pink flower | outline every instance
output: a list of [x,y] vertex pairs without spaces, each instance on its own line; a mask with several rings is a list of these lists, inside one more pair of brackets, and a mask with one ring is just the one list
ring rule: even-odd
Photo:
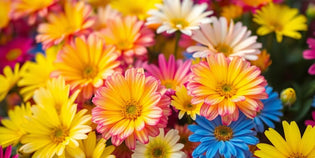
[[[313,38],[309,38],[307,41],[307,42],[309,45],[309,47],[310,49],[304,51],[303,53],[303,57],[306,59],[315,59],[315,39]],[[313,64],[312,64],[308,70],[308,73],[312,75],[315,75],[315,63]]]
[[4,151],[1,145],[0,148],[0,158],[11,158],[9,157],[14,158],[18,158],[18,154],[15,155],[11,157],[12,147],[11,145],[7,147],[4,153],[2,152]]
[[306,127],[308,125],[311,125],[313,128],[315,125],[315,111],[313,111],[312,114],[312,119],[314,120],[306,120],[305,123]]

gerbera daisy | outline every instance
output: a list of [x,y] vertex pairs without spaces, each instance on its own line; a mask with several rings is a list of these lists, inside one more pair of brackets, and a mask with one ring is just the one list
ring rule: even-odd
[[243,112],[248,118],[254,118],[257,112],[263,109],[263,104],[259,99],[266,99],[267,95],[265,91],[266,81],[263,76],[260,75],[260,70],[255,66],[250,66],[250,63],[238,57],[231,59],[225,57],[223,53],[214,55],[210,55],[206,58],[207,62],[201,62],[198,64],[193,65],[191,69],[193,74],[187,86],[188,91],[193,97],[191,103],[196,104],[203,103],[200,112],[201,115],[211,120],[215,119],[218,115],[222,116],[223,123],[227,125],[231,123],[231,121],[237,121],[239,114],[239,110]]
[[58,44],[65,40],[69,40],[71,37],[80,35],[93,25],[94,21],[90,16],[91,11],[91,7],[85,4],[85,3],[81,1],[76,3],[65,3],[64,12],[58,13],[52,13],[47,16],[48,23],[43,23],[39,25],[38,30],[39,34],[35,37],[37,42],[42,42],[43,46],[45,49]]
[[105,87],[102,87],[97,90],[92,102],[97,106],[92,110],[93,122],[97,124],[97,131],[101,133],[106,140],[111,137],[112,143],[116,146],[120,145],[125,139],[125,143],[131,150],[135,149],[136,141],[137,140],[144,144],[148,143],[149,139],[148,136],[156,137],[159,133],[159,128],[164,128],[167,123],[167,118],[171,113],[169,106],[170,102],[169,98],[162,93],[166,90],[161,88],[159,83],[154,77],[145,77],[143,69],[136,69],[132,68],[127,70],[124,75],[116,73],[106,79]]
[[21,126],[27,122],[25,119],[26,116],[30,116],[32,115],[30,102],[25,104],[26,105],[16,106],[15,106],[13,110],[9,110],[8,113],[8,118],[0,120],[3,126],[1,127],[0,128],[0,146],[5,147],[6,147],[10,145],[16,146],[20,141],[20,140],[26,133],[26,131],[24,127]]
[[252,65],[254,65],[258,67],[259,67],[262,72],[266,71],[268,67],[272,64],[272,62],[270,58],[270,55],[266,50],[265,48],[264,51],[263,49],[259,55],[258,53],[258,58],[259,59],[250,61]]
[[245,153],[249,151],[248,145],[255,145],[260,141],[255,137],[256,133],[255,131],[251,130],[254,126],[251,120],[242,115],[239,118],[236,122],[232,122],[231,124],[227,126],[222,124],[221,118],[220,116],[215,119],[211,121],[208,120],[204,117],[197,115],[197,120],[196,118],[197,125],[189,125],[188,128],[194,133],[189,138],[190,141],[195,142],[201,142],[199,146],[193,151],[192,156],[195,157],[200,157],[205,154],[205,158],[210,158],[224,156],[225,158],[238,157],[245,157]]
[[12,155],[12,146],[8,146],[5,151],[5,153],[3,148],[4,147],[0,146],[0,157],[3,158],[18,158],[19,155],[18,154]]
[[94,35],[90,35],[87,39],[83,37],[76,38],[73,44],[66,44],[59,53],[56,61],[55,62],[56,71],[53,72],[52,76],[63,76],[68,84],[70,84],[72,90],[81,90],[81,93],[84,98],[87,99],[91,98],[92,94],[94,93],[95,89],[103,85],[104,80],[113,73],[118,66],[119,66],[119,62],[117,61],[118,55],[113,47],[106,47],[101,39]]
[[265,130],[264,125],[265,123],[268,127],[273,128],[275,127],[274,123],[271,121],[280,122],[280,117],[283,115],[281,111],[283,108],[282,103],[277,92],[273,92],[273,90],[271,87],[267,86],[266,89],[267,95],[268,93],[268,97],[267,99],[263,99],[261,100],[264,105],[263,109],[257,114],[253,121],[254,121],[255,129],[258,132],[264,132]]
[[205,57],[210,54],[223,53],[226,57],[239,56],[243,57],[246,59],[251,60],[255,60],[259,57],[256,56],[260,53],[261,43],[256,42],[257,36],[251,36],[251,31],[249,31],[245,25],[244,27],[240,21],[235,24],[232,20],[228,25],[226,18],[222,17],[218,18],[212,17],[213,24],[201,24],[200,29],[193,31],[192,38],[196,41],[203,45],[190,46],[187,50],[190,53],[196,52],[193,55],[193,57]]
[[176,88],[176,94],[173,96],[172,97],[171,105],[175,107],[176,109],[180,110],[178,117],[180,120],[184,115],[186,113],[194,120],[196,119],[196,115],[199,114],[202,103],[196,104],[192,104],[191,101],[192,97],[189,95],[188,94],[186,87],[183,85],[182,85]]
[[266,136],[273,145],[273,146],[268,144],[262,143],[257,144],[257,147],[261,150],[256,150],[254,154],[258,157],[265,158],[273,158],[277,157],[282,158],[310,158],[315,157],[315,128],[310,127],[312,126],[307,126],[303,135],[301,139],[301,136],[300,131],[295,121],[293,121],[289,124],[288,122],[284,121],[282,123],[285,137],[285,141],[279,133],[270,127],[269,130],[265,131]]
[[7,95],[12,88],[14,88],[19,80],[21,76],[20,75],[20,67],[18,63],[14,66],[14,67],[13,71],[10,66],[6,66],[3,70],[3,75],[0,74],[0,101],[2,101]]
[[190,77],[190,70],[191,62],[192,61],[188,60],[184,62],[181,60],[177,60],[176,62],[174,55],[170,55],[169,59],[167,62],[164,54],[160,54],[158,58],[158,66],[151,64],[149,65],[145,63],[143,66],[144,68],[148,73],[150,75],[160,80],[162,85],[166,87],[168,91],[167,92],[168,95],[173,95],[175,92],[177,86],[180,86],[187,82],[189,77]]
[[149,0],[151,1],[143,0],[133,0],[131,4],[129,0],[112,0],[110,4],[113,8],[118,10],[119,11],[124,15],[131,15],[136,16],[141,20],[146,20],[144,19],[148,16],[147,12],[152,9],[154,9],[156,8],[156,4],[160,4],[162,0]]
[[301,39],[301,34],[297,31],[303,31],[307,30],[307,23],[306,25],[307,20],[305,16],[303,15],[299,15],[298,13],[298,9],[294,8],[289,8],[288,6],[269,3],[269,4],[261,8],[261,10],[258,10],[256,14],[254,14],[254,19],[252,20],[262,26],[257,29],[257,34],[261,36],[274,32],[276,33],[276,36],[277,42],[281,42],[283,38],[283,36],[287,36],[296,39]]
[[157,30],[157,33],[161,33],[165,31],[170,34],[178,30],[185,34],[190,36],[192,30],[199,28],[199,23],[209,23],[212,21],[207,17],[213,13],[213,11],[206,11],[208,5],[204,3],[202,4],[196,4],[194,5],[192,0],[183,0],[182,2],[179,0],[164,0],[162,4],[157,4],[158,10],[151,10],[147,13],[151,16],[147,18],[147,25],[154,24],[160,24]]
[[196,142],[192,142],[188,140],[189,136],[193,134],[188,128],[188,125],[186,124],[183,126],[175,125],[174,129],[178,130],[180,138],[178,142],[179,143],[183,144],[185,146],[180,150],[186,153],[187,157],[192,158],[192,153],[195,148],[200,144]]
[[[315,39],[313,38],[308,38],[307,41],[308,44],[310,49],[304,51],[303,54],[304,59],[312,60],[315,59]],[[308,70],[308,73],[312,75],[315,75],[315,63],[311,65]]]
[[138,142],[135,150],[133,154],[132,153],[132,158],[136,158],[140,157],[147,158],[161,158],[159,157],[168,158],[185,158],[186,154],[180,150],[184,147],[184,145],[180,143],[176,143],[179,141],[180,137],[177,130],[172,129],[170,130],[164,135],[164,129],[160,129],[160,133],[158,136],[149,138],[149,143],[147,144],[142,144]]
[[0,11],[1,9],[0,16],[0,29],[1,29],[7,26],[10,20],[10,18],[9,14],[11,10],[11,0],[3,0],[1,1],[0,2]]
[[131,64],[134,57],[140,57],[144,58],[147,53],[146,47],[151,46],[154,41],[154,34],[151,30],[144,26],[144,22],[137,20],[137,17],[133,16],[128,16],[124,17],[118,17],[107,24],[107,28],[100,32],[100,36],[104,38],[106,44],[115,46],[116,48],[121,54],[123,58],[127,64]]
[[108,5],[105,7],[101,7],[97,8],[97,11],[96,18],[95,22],[93,26],[94,30],[100,30],[105,29],[110,21],[110,20],[114,20],[118,18],[120,18],[121,14],[116,10],[110,7],[112,6]]
[[311,125],[313,128],[315,125],[315,111],[313,111],[312,114],[312,119],[314,120],[306,120],[305,123],[306,126]]

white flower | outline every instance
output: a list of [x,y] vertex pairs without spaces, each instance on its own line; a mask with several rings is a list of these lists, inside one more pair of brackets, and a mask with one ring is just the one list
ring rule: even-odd
[[194,5],[192,0],[183,0],[182,3],[178,0],[164,0],[164,4],[158,4],[157,6],[158,10],[151,10],[147,13],[151,16],[147,20],[147,25],[154,24],[160,24],[157,30],[157,33],[161,33],[165,31],[169,34],[179,30],[183,33],[190,36],[192,34],[192,30],[199,29],[199,25],[202,23],[210,23],[211,21],[209,17],[214,11],[206,11],[208,5],[204,3],[199,5]]
[[193,46],[188,47],[187,50],[190,54],[194,52],[193,57],[197,58],[198,57],[205,57],[210,54],[219,53],[224,53],[224,55],[228,57],[239,56],[243,57],[248,60],[258,60],[258,54],[260,54],[260,49],[263,44],[256,42],[257,36],[251,36],[251,31],[249,31],[245,25],[244,27],[240,21],[234,24],[232,20],[228,26],[226,18],[222,17],[220,19],[213,17],[211,24],[202,24],[198,30],[194,30],[193,33],[192,38],[200,44]]

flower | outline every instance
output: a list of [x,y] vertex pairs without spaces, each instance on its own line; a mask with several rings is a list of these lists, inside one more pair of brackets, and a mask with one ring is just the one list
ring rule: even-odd
[[186,124],[183,126],[175,125],[174,129],[178,130],[180,138],[178,142],[179,143],[184,144],[184,147],[180,150],[182,151],[188,156],[186,157],[192,158],[192,153],[195,148],[200,144],[196,142],[192,142],[188,140],[189,136],[193,134],[188,128],[188,125]]
[[3,148],[4,147],[0,146],[0,157],[3,158],[11,158],[9,157],[14,158],[18,158],[19,155],[18,154],[14,155],[11,157],[12,153],[12,146],[8,146],[6,149],[4,153],[3,152]]
[[147,13],[148,11],[152,9],[155,9],[156,4],[160,4],[161,2],[161,0],[149,0],[151,1],[143,0],[133,0],[131,4],[129,0],[114,0],[116,1],[111,1],[110,5],[115,9],[116,9],[122,13],[124,15],[129,15],[136,16],[141,20],[146,20],[144,19],[148,16]]
[[228,22],[234,19],[241,17],[243,12],[242,7],[239,7],[241,6],[231,4],[231,5],[224,6],[222,7],[221,16],[225,17],[226,18]]
[[158,128],[164,128],[167,123],[167,118],[171,113],[169,106],[170,102],[170,98],[163,94],[165,90],[162,89],[158,81],[152,77],[145,77],[143,69],[136,69],[132,68],[127,70],[124,75],[116,73],[108,77],[105,83],[105,87],[102,87],[97,90],[95,96],[92,101],[96,106],[92,111],[92,121],[97,124],[97,131],[101,133],[106,140],[111,138],[112,143],[116,146],[120,145],[125,139],[125,143],[131,150],[135,149],[136,140],[144,144],[148,143],[149,139],[148,136],[156,137],[159,133]]
[[[274,2],[280,1],[278,0],[254,0],[256,1],[248,0],[233,0],[233,3],[239,6],[240,6],[246,11],[250,10],[250,11],[254,13],[263,6],[271,2],[276,1]],[[283,0],[280,0],[281,1]]]
[[307,30],[307,26],[306,24],[307,18],[303,15],[298,15],[298,9],[293,8],[289,8],[288,6],[273,4],[274,3],[269,3],[269,4],[261,8],[261,10],[258,10],[256,14],[254,14],[254,18],[253,21],[260,25],[262,25],[257,29],[257,34],[261,36],[274,32],[276,33],[276,36],[277,42],[281,42],[284,35],[295,39],[301,39],[301,34],[297,31],[303,31]]
[[115,69],[119,66],[119,62],[117,61],[118,55],[113,47],[106,47],[101,39],[94,35],[90,35],[87,39],[82,37],[75,38],[74,44],[66,44],[59,53],[54,65],[56,69],[52,75],[55,76],[63,76],[68,84],[70,84],[72,90],[81,90],[81,96],[86,99],[91,98],[95,89],[103,85],[105,79],[113,73]]
[[269,66],[270,66],[272,62],[270,58],[270,53],[269,55],[265,49],[264,50],[263,49],[259,55],[258,53],[258,58],[259,59],[250,61],[252,65],[254,65],[258,67],[259,67],[262,72],[266,71]]
[[203,103],[200,110],[200,114],[210,120],[215,119],[219,114],[222,118],[223,124],[227,125],[231,123],[231,121],[237,121],[239,114],[239,110],[243,112],[248,118],[254,118],[257,112],[263,109],[263,104],[259,99],[266,99],[267,95],[264,87],[267,83],[263,76],[260,75],[260,70],[255,66],[250,66],[250,63],[238,57],[231,59],[225,57],[223,53],[214,55],[210,55],[206,58],[207,62],[201,62],[192,66],[192,76],[188,83],[187,88],[189,93],[193,97],[191,103],[196,104]]
[[[303,54],[304,59],[311,59],[309,60],[315,59],[315,39],[313,38],[308,38],[307,41],[308,44],[310,49],[304,51]],[[312,64],[308,70],[308,73],[312,75],[315,75],[315,64]]]
[[186,87],[183,85],[182,85],[176,88],[176,95],[172,96],[172,98],[171,105],[175,107],[176,109],[180,110],[178,117],[181,120],[185,113],[186,113],[194,120],[196,119],[196,115],[199,114],[200,110],[200,108],[202,105],[202,103],[196,104],[192,104],[191,101],[192,97],[189,95],[188,94]]
[[227,158],[234,157],[245,157],[244,153],[249,151],[248,145],[255,145],[260,141],[255,137],[256,133],[255,131],[251,130],[253,128],[253,124],[251,120],[242,115],[239,118],[236,122],[232,122],[230,125],[226,126],[221,123],[221,117],[217,117],[217,118],[211,121],[208,120],[204,117],[197,115],[197,120],[196,118],[197,125],[189,125],[188,128],[195,134],[189,135],[189,140],[193,142],[201,142],[199,146],[193,151],[192,156],[195,157],[201,157],[205,153],[205,158],[211,158],[217,156],[223,156]]
[[149,65],[145,63],[143,66],[144,68],[148,73],[150,75],[160,80],[162,85],[166,87],[168,90],[167,94],[170,95],[174,94],[177,86],[180,86],[187,82],[188,79],[190,75],[190,70],[191,62],[192,61],[188,60],[184,62],[181,60],[177,60],[176,62],[174,55],[170,55],[168,62],[166,60],[164,55],[161,53],[158,57],[158,66],[151,64]]
[[38,28],[38,33],[39,33],[36,37],[36,42],[42,42],[43,46],[45,49],[58,44],[65,40],[70,41],[71,37],[80,35],[87,31],[86,29],[90,28],[94,24],[94,20],[89,16],[91,11],[91,7],[85,4],[85,3],[81,1],[76,3],[71,4],[66,2],[64,8],[64,13],[52,13],[47,16],[48,23],[41,23]]
[[117,158],[131,158],[131,155],[134,153],[124,144],[126,143],[121,143],[120,145],[116,147],[113,153],[116,157]]
[[264,105],[264,107],[256,116],[253,121],[254,121],[255,129],[258,132],[264,132],[265,130],[264,125],[265,123],[268,127],[275,128],[275,126],[273,122],[272,121],[280,122],[280,117],[283,115],[281,111],[283,108],[282,103],[277,92],[273,92],[271,87],[267,86],[266,87],[266,91],[268,95],[268,97],[267,99],[263,99],[261,100]]
[[284,106],[290,106],[294,104],[296,100],[296,94],[294,89],[292,88],[287,88],[283,90],[282,91],[280,95],[280,98]]
[[6,119],[2,119],[1,122],[3,126],[1,127],[0,128],[0,146],[4,147],[8,147],[9,145],[13,145],[13,146],[17,145],[20,141],[20,140],[26,133],[26,132],[25,128],[21,127],[26,123],[25,117],[27,116],[31,116],[32,114],[31,109],[31,105],[29,102],[24,105],[23,104],[20,106],[15,106],[13,110],[9,110],[8,113],[8,117],[10,117]]
[[190,53],[195,52],[192,57],[205,57],[209,54],[224,53],[225,56],[229,57],[240,56],[246,59],[251,60],[255,60],[259,58],[257,56],[260,52],[260,48],[262,47],[261,43],[256,42],[257,36],[250,36],[252,32],[248,30],[246,26],[243,26],[241,22],[238,22],[234,25],[233,21],[231,21],[228,26],[226,18],[220,17],[219,19],[215,18],[212,18],[213,24],[201,24],[200,29],[193,31],[192,38],[203,45],[199,45],[188,47],[187,50]]
[[10,20],[10,18],[9,14],[11,10],[11,0],[3,0],[1,1],[0,2],[0,11],[1,9],[0,16],[0,29],[1,29],[7,26]]
[[257,147],[261,150],[256,150],[254,154],[258,157],[266,158],[283,157],[305,157],[309,158],[314,157],[315,153],[315,128],[310,127],[312,126],[307,126],[307,127],[301,139],[301,136],[300,131],[295,121],[293,121],[289,124],[288,122],[284,121],[282,123],[285,136],[285,140],[283,139],[281,135],[274,130],[275,129],[269,128],[270,129],[264,132],[266,136],[273,145],[273,146],[268,144],[262,143],[257,144]]
[[313,128],[315,125],[315,111],[313,111],[312,114],[312,119],[314,120],[306,120],[305,123],[306,126],[311,125]]
[[114,9],[109,5],[105,6],[107,7],[98,7],[97,10],[96,18],[95,22],[93,26],[94,30],[100,30],[105,29],[110,21],[111,20],[115,20],[116,18],[120,18],[121,14],[116,10]]
[[147,25],[156,24],[160,24],[157,30],[158,34],[165,31],[170,34],[178,30],[185,34],[190,36],[192,30],[199,28],[199,23],[209,23],[212,21],[207,16],[211,15],[214,11],[204,11],[207,9],[207,5],[203,3],[204,4],[198,4],[194,5],[192,0],[183,0],[182,2],[179,0],[164,0],[162,4],[157,5],[158,10],[151,10],[147,13],[151,16],[147,18]]
[[118,17],[110,21],[105,29],[101,31],[100,36],[104,39],[106,44],[115,46],[122,56],[124,60],[127,64],[131,64],[134,57],[140,57],[144,58],[147,53],[146,47],[151,46],[154,41],[154,35],[151,30],[144,26],[144,22],[139,20],[134,16],[128,16],[124,17]]
[[0,84],[1,82],[0,89],[0,101],[2,101],[7,95],[11,89],[15,87],[20,78],[20,67],[18,63],[14,66],[14,67],[13,71],[10,66],[8,66],[4,67],[3,71],[3,75],[0,74]]
[[150,143],[146,144],[137,143],[136,149],[132,155],[132,158],[144,157],[145,158],[157,158],[161,157],[165,158],[169,157],[176,158],[183,158],[187,156],[184,152],[180,151],[184,146],[184,145],[180,143],[176,143],[179,141],[180,137],[177,130],[172,129],[170,130],[164,135],[164,129],[160,129],[160,133],[158,136],[149,138],[149,142]]

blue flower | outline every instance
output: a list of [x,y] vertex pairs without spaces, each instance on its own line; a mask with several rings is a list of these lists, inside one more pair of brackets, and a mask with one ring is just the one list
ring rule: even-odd
[[261,100],[264,105],[264,107],[256,116],[253,121],[254,121],[254,126],[256,131],[261,133],[264,132],[265,129],[264,124],[271,128],[275,128],[273,121],[278,122],[280,122],[280,117],[284,114],[280,111],[284,108],[277,92],[273,92],[273,90],[271,87],[267,86],[266,87],[266,93],[267,93],[269,97],[266,99]]
[[211,121],[208,120],[204,117],[197,115],[196,121],[198,125],[189,125],[188,129],[195,133],[189,136],[189,141],[194,142],[202,142],[195,149],[192,154],[193,157],[208,158],[218,157],[223,156],[227,158],[234,157],[241,158],[245,157],[245,153],[249,152],[249,148],[248,145],[256,145],[259,140],[255,136],[256,132],[251,129],[255,127],[254,126],[252,120],[248,119],[242,114],[240,114],[239,119],[227,126],[222,124],[220,115],[215,119]]
[[314,107],[315,107],[315,97],[314,95],[313,100],[311,106]]

